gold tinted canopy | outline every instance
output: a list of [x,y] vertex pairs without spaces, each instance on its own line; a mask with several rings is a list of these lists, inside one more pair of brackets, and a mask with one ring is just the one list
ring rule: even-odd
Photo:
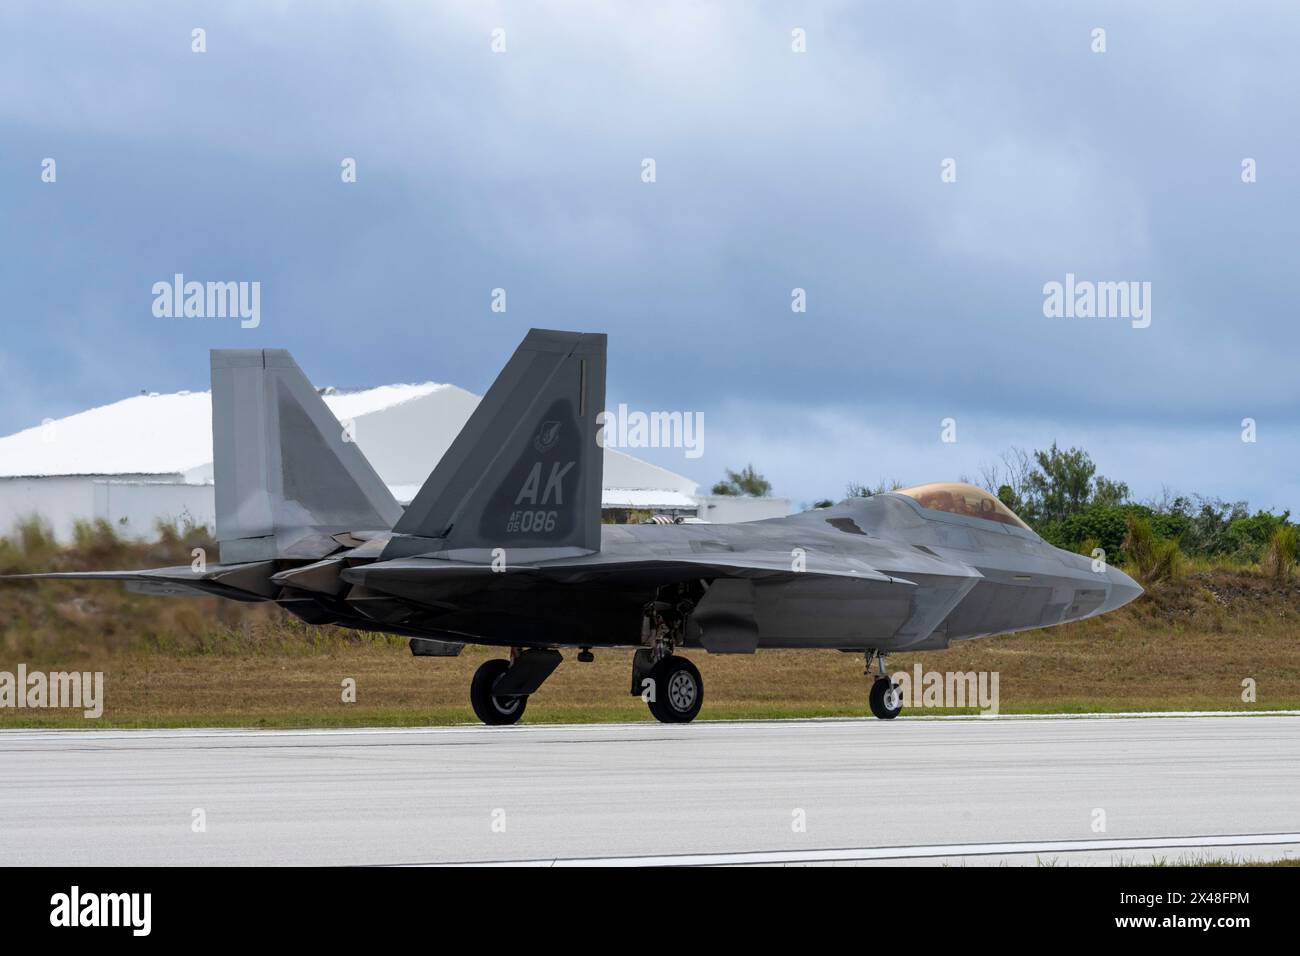
[[1011,525],[1026,530],[1032,530],[996,497],[984,490],[969,484],[952,482],[948,483],[933,483],[900,490],[896,493],[908,496],[924,508]]

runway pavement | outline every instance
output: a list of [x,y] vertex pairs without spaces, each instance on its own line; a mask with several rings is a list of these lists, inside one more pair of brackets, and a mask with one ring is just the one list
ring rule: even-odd
[[1083,719],[850,720],[440,728],[318,731],[0,731],[0,864],[405,864],[608,859],[620,863],[784,863],[1089,862],[1197,855],[1258,857],[1300,854],[1300,716],[1240,716]]

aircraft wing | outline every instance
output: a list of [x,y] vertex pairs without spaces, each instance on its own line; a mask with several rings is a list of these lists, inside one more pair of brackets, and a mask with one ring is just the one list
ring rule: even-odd
[[511,566],[506,552],[504,564],[494,567],[490,561],[474,562],[424,558],[404,558],[353,567],[342,572],[343,580],[378,590],[388,590],[387,585],[456,583],[462,580],[497,573],[526,575],[540,581],[571,583],[598,581],[614,583],[620,580],[661,583],[698,578],[763,578],[832,577],[912,585],[910,581],[885,574],[856,558],[807,551],[798,564],[789,552],[747,552],[735,554],[722,552],[657,556],[615,557],[600,554]]

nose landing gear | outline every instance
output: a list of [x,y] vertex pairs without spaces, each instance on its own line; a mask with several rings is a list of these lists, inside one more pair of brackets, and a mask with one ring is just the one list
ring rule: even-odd
[[902,695],[897,685],[886,678],[875,680],[871,689],[869,697],[871,710],[875,717],[888,720],[896,717],[902,712]]

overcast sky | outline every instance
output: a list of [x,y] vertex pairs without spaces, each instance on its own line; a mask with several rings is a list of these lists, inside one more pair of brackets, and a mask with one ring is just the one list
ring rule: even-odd
[[[0,435],[140,392],[206,388],[208,347],[288,347],[315,383],[345,387],[435,379],[482,393],[528,326],[610,332],[609,403],[705,414],[704,456],[648,451],[644,456],[707,484],[750,460],[796,503],[842,495],[848,481],[972,479],[1007,446],[1080,445],[1143,498],[1171,488],[1300,511],[1299,254],[1300,250],[1300,14],[1294,4],[1078,3],[652,3],[58,3],[0,5]],[[154,317],[152,285],[177,273],[193,280],[261,282],[261,321]],[[1120,318],[1045,318],[1043,285],[1078,280],[1151,283],[1149,327]],[[942,419],[956,419],[956,443],[941,442]],[[1257,421],[1257,442],[1241,441],[1243,417]],[[507,312],[491,311],[493,288],[506,289]],[[807,312],[791,311],[794,288],[806,289]],[[357,182],[342,182],[343,159],[356,159]],[[192,52],[194,28],[206,30],[206,53]],[[43,159],[56,160],[56,182],[42,182]],[[1257,182],[1243,183],[1243,159],[1254,159]],[[794,29],[806,31],[806,53],[792,50]]]

